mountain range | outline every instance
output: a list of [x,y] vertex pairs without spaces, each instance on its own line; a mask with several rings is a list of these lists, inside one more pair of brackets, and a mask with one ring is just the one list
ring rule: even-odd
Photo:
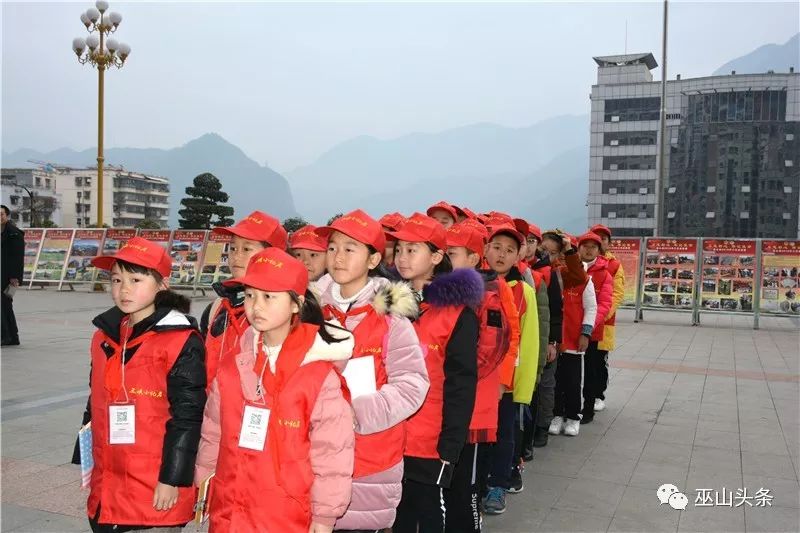
[[745,55],[730,61],[716,70],[712,75],[726,75],[734,71],[739,74],[765,73],[770,70],[777,72],[788,72],[790,67],[794,67],[796,72],[800,64],[800,32],[783,44],[767,44]]

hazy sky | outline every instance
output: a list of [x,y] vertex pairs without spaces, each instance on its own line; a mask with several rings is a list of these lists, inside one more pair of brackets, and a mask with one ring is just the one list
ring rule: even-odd
[[[653,52],[660,64],[662,2],[518,3],[224,3],[112,3],[124,18],[115,38],[129,43],[133,50],[127,66],[106,76],[106,146],[172,148],[208,132],[218,132],[260,163],[282,172],[309,163],[337,143],[362,134],[390,138],[417,131],[432,132],[482,121],[522,127],[555,115],[588,113],[590,87],[597,75],[592,56],[624,53],[627,20],[627,52]],[[96,145],[97,73],[79,64],[70,48],[73,37],[86,35],[78,15],[93,3],[2,3],[2,146],[7,152],[24,146],[46,151],[64,146],[82,150]],[[669,76],[706,76],[727,61],[768,43],[783,43],[800,30],[798,2],[670,2]]]

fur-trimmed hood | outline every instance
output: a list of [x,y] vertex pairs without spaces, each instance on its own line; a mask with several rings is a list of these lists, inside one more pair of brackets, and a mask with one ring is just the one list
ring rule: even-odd
[[398,281],[390,281],[383,278],[378,278],[381,280],[380,287],[375,296],[371,302],[376,312],[380,315],[385,315],[392,314],[409,318],[415,318],[419,312],[418,302],[410,286],[406,282]]
[[439,307],[463,305],[473,308],[478,308],[483,300],[484,292],[484,284],[483,277],[475,269],[465,268],[455,270],[450,273],[437,275],[432,282],[423,288],[423,297],[425,302],[433,306]]

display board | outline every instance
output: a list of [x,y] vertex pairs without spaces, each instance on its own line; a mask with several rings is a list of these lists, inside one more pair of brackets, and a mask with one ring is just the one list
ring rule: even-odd
[[139,230],[138,236],[151,241],[160,245],[167,250],[169,250],[171,230]]
[[[136,236],[136,229],[107,229],[102,248],[103,251],[101,255],[113,255],[130,239]],[[106,282],[110,281],[110,273],[107,271],[96,269],[95,281]]]
[[612,239],[610,245],[610,250],[618,261],[619,261],[624,272],[625,280],[625,291],[622,305],[632,305],[636,303],[636,292],[639,284],[641,247],[641,238],[620,238],[618,239]]
[[746,240],[704,239],[701,272],[701,309],[705,311],[735,311],[752,312],[756,265],[756,241]]
[[49,283],[60,283],[65,270],[67,256],[71,246],[72,240],[75,230],[71,229],[47,229],[45,232],[33,277],[33,281]]
[[102,254],[105,229],[77,229],[75,233],[70,252],[68,258],[66,270],[63,278],[63,282],[74,283],[85,283],[94,281],[96,270],[91,264],[92,259]]
[[800,289],[800,241],[791,241],[765,240],[761,242],[761,288],[760,309],[761,313],[774,313],[800,315],[800,298],[797,293]]
[[199,269],[202,262],[202,256],[207,232],[203,230],[175,230],[172,236],[169,252],[173,262],[170,278],[170,284],[174,286],[194,286]]
[[646,243],[645,266],[644,272],[642,305],[650,307],[692,309],[694,295],[694,277],[696,268],[697,252],[697,239],[663,239],[647,238]]
[[28,282],[30,281],[37,264],[37,259],[41,246],[44,233],[43,229],[24,229],[24,239],[25,243],[24,258],[24,266],[23,281]]
[[231,236],[227,235],[210,232],[207,241],[203,258],[202,266],[197,286],[208,287],[214,283],[228,279],[232,276],[228,263],[228,258]]

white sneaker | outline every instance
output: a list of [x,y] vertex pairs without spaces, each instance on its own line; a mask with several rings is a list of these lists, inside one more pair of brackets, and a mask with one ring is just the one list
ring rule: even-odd
[[559,416],[554,416],[549,427],[549,434],[554,435],[559,435],[564,429],[564,421],[563,417]]
[[603,399],[597,398],[594,403],[594,411],[597,412],[603,411],[606,407],[606,404]]
[[568,436],[575,436],[579,435],[580,421],[578,420],[567,419],[565,427],[564,434]]

